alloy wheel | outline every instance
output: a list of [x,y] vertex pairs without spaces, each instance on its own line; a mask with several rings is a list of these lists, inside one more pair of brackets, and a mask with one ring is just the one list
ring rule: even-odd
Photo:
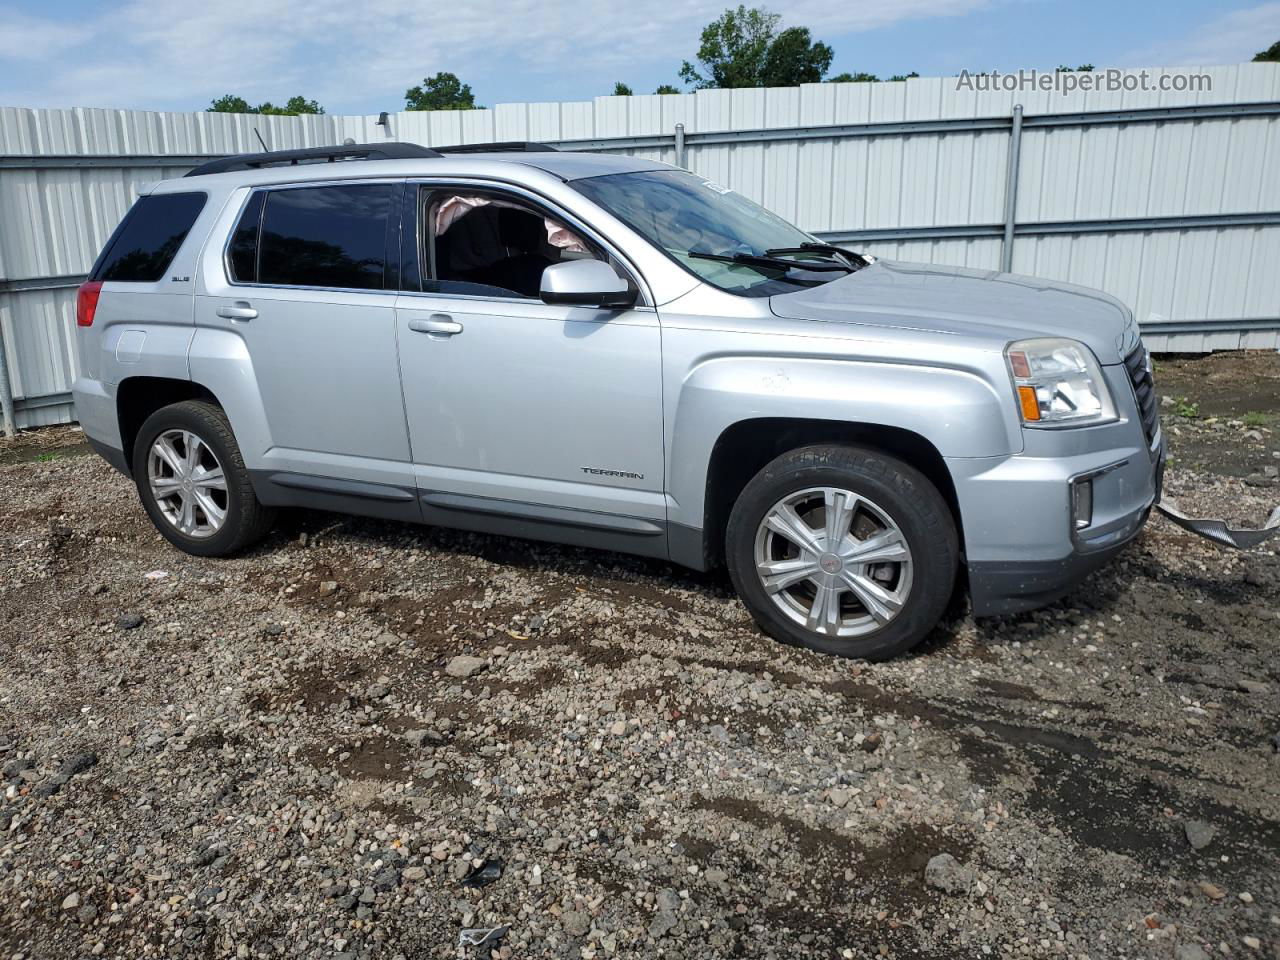
[[881,629],[903,610],[911,589],[913,565],[911,552],[901,528],[886,511],[869,499],[850,490],[833,487],[815,487],[788,494],[765,513],[754,540],[756,573],[768,597],[785,616],[802,627],[830,637],[857,637]]
[[222,467],[209,445],[193,432],[181,428],[163,431],[154,441],[148,455],[148,480],[151,492],[162,515],[178,531],[188,537],[203,539],[215,535],[225,522],[229,506],[227,481]]

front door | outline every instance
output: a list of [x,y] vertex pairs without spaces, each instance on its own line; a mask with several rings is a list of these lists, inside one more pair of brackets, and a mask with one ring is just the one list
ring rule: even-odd
[[567,258],[607,257],[602,248],[528,200],[495,191],[423,189],[416,207],[421,223],[418,264],[404,269],[406,277],[420,270],[422,292],[401,293],[396,309],[403,387],[417,481],[428,522],[618,548],[663,557],[666,549],[659,324],[653,308],[618,310],[546,304],[536,297],[543,267]]

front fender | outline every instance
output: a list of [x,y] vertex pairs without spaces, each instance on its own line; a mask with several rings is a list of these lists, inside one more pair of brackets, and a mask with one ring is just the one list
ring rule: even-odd
[[806,358],[775,358],[755,356],[711,358],[693,368],[683,382],[670,424],[668,483],[671,522],[698,529],[703,525],[706,483],[712,452],[719,437],[737,422],[763,418],[783,418],[881,426],[909,431],[929,441],[944,457],[1005,456],[1021,450],[1021,433],[1010,414],[1012,401],[975,372],[942,366],[883,361]]

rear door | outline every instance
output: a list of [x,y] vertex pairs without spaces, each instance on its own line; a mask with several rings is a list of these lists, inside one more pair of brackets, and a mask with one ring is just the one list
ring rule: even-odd
[[[243,349],[250,359],[253,382],[242,385],[258,392],[267,430],[241,438],[247,465],[274,481],[333,492],[334,485],[314,487],[313,477],[392,485],[412,493],[412,474],[397,360],[393,288],[399,260],[399,216],[402,181],[349,181],[245,190],[238,199],[239,215],[225,250],[206,250],[205,258],[223,256],[225,269],[205,272],[207,288],[197,299],[197,323],[232,335],[216,352]],[[193,363],[211,363],[218,361],[193,350]]]

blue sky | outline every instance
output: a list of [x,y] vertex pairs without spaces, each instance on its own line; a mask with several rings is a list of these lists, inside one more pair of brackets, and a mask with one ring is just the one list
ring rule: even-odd
[[[695,55],[700,30],[729,4],[724,0],[686,0],[678,4],[644,4],[623,0],[555,4],[539,0],[471,0],[450,5],[414,0],[220,0],[188,5],[167,0],[49,0],[39,3],[0,0],[0,106],[87,106],[179,110],[201,109],[223,92],[280,102],[297,93],[319,100],[330,113],[366,113],[403,108],[403,90],[442,69],[454,72],[471,85],[480,103],[586,99],[611,92],[615,80],[627,81],[637,92],[651,92],[659,83],[676,83],[680,62]],[[1189,0],[886,0],[864,4],[782,0],[764,4],[782,15],[785,25],[805,25],[835,50],[832,73],[866,71],[884,76],[914,70],[925,76],[980,70],[1050,69],[1062,63],[1131,67],[1240,63],[1280,38],[1280,1],[1206,4]]]

